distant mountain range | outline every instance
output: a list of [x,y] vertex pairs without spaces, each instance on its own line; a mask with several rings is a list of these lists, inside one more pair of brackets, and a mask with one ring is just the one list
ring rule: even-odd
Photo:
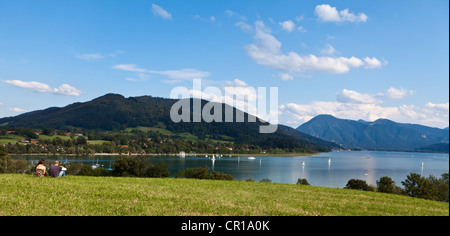
[[[245,122],[216,122],[208,123],[204,122],[174,123],[170,117],[170,109],[177,100],[146,96],[125,98],[124,96],[116,94],[108,94],[84,103],[76,103],[60,108],[54,107],[43,110],[30,112],[14,117],[0,118],[0,127],[49,128],[59,129],[74,128],[80,128],[94,130],[122,130],[131,127],[160,127],[162,123],[166,129],[174,133],[189,133],[199,137],[212,137],[219,140],[224,136],[228,142],[231,138],[236,144],[249,144],[282,149],[301,150],[305,152],[328,151],[337,144],[302,133],[292,128],[280,125],[278,130],[272,134],[259,134],[259,126],[266,124],[262,122],[247,122],[249,114],[245,113]],[[208,101],[201,100],[202,108]],[[229,105],[221,104],[223,110]],[[236,115],[237,108],[232,108]],[[191,112],[193,106],[191,98]]]
[[443,129],[435,128],[414,124],[405,124],[397,123],[393,121],[385,119],[380,119],[373,122],[369,122],[361,120],[357,121],[353,120],[339,119],[330,115],[320,115],[297,128],[297,130],[310,135],[321,139],[339,144],[345,147],[369,149],[404,150],[439,151],[448,152],[449,132],[448,128]]

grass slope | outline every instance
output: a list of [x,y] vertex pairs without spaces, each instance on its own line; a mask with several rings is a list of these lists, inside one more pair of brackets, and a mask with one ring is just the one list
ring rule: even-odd
[[384,215],[418,215],[422,216],[433,215],[449,216],[449,205],[444,203],[388,194],[340,189],[282,184],[234,181],[220,181],[181,179],[151,179],[71,176],[61,179],[47,178],[36,178],[30,175],[14,175],[6,174],[0,176],[0,216],[17,215],[63,215],[100,216],[104,215],[123,216],[171,216],[218,215],[247,216],[251,215],[262,216],[298,215],[302,216],[331,215]]

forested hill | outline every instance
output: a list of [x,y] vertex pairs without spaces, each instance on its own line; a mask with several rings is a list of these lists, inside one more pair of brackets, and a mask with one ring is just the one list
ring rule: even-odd
[[346,147],[357,148],[378,149],[401,150],[424,150],[433,151],[437,150],[441,151],[446,149],[448,153],[449,130],[445,129],[434,128],[415,124],[404,124],[385,119],[381,119],[371,122],[339,119],[330,115],[320,115],[297,128],[297,130],[322,139],[338,143]]
[[[65,129],[70,127],[97,130],[122,130],[131,127],[154,127],[164,125],[165,129],[175,133],[189,133],[199,137],[211,136],[216,137],[231,137],[234,142],[266,146],[274,148],[302,150],[306,152],[327,151],[336,144],[318,139],[295,130],[289,127],[283,126],[272,134],[259,134],[259,127],[264,124],[260,121],[247,123],[249,114],[245,113],[245,122],[196,123],[192,122],[186,123],[174,123],[169,116],[171,107],[177,100],[146,96],[125,98],[124,96],[116,94],[108,94],[84,103],[75,103],[62,108],[51,108],[27,113],[14,117],[0,118],[0,126],[7,127],[42,128]],[[202,107],[208,102],[202,101]],[[223,109],[228,105],[222,104]],[[233,108],[235,115],[237,109]]]

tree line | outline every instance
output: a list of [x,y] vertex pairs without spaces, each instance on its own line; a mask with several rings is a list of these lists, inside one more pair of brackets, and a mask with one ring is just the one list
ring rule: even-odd
[[[97,153],[113,153],[124,154],[128,153],[149,154],[174,154],[182,152],[189,153],[232,154],[258,154],[262,152],[277,154],[290,153],[315,153],[319,151],[305,146],[299,146],[292,140],[287,141],[281,137],[272,137],[268,138],[263,142],[236,142],[236,138],[217,135],[211,135],[200,137],[188,134],[183,135],[170,133],[163,133],[151,130],[145,131],[137,129],[131,130],[101,131],[95,130],[73,129],[59,130],[46,128],[38,131],[42,134],[48,136],[44,139],[39,137],[37,130],[22,128],[10,128],[16,135],[23,136],[25,142],[12,142],[5,144],[10,154],[45,154],[64,155],[68,154],[75,155],[91,155]],[[8,128],[0,128],[0,135],[6,135]]]
[[449,173],[442,174],[440,179],[432,175],[427,178],[416,173],[410,173],[405,180],[401,182],[404,188],[397,186],[391,178],[387,176],[382,177],[375,182],[377,186],[369,185],[364,180],[354,179],[349,180],[345,188],[364,191],[372,191],[402,195],[403,195],[437,201],[449,202]]

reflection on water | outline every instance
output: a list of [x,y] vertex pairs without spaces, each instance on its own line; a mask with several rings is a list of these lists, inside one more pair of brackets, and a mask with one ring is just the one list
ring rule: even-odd
[[[356,152],[340,151],[305,157],[224,157],[220,158],[190,157],[185,158],[164,156],[148,157],[150,162],[155,164],[162,160],[168,163],[170,172],[174,176],[177,171],[188,168],[207,167],[214,171],[230,174],[237,180],[244,180],[251,179],[258,181],[264,178],[269,178],[273,182],[295,184],[299,178],[307,179],[310,185],[343,188],[351,178],[364,180],[369,184],[376,185],[376,181],[383,176],[390,176],[399,187],[409,173],[417,173],[427,177],[431,175],[438,177],[443,173],[449,172],[449,154],[408,153],[400,152],[374,152],[366,151]],[[23,158],[35,164],[38,160],[43,159],[48,163],[58,160],[63,163],[67,161],[78,162],[91,166],[97,163],[104,168],[110,168],[117,156],[76,157],[52,156],[17,156],[13,158]]]

